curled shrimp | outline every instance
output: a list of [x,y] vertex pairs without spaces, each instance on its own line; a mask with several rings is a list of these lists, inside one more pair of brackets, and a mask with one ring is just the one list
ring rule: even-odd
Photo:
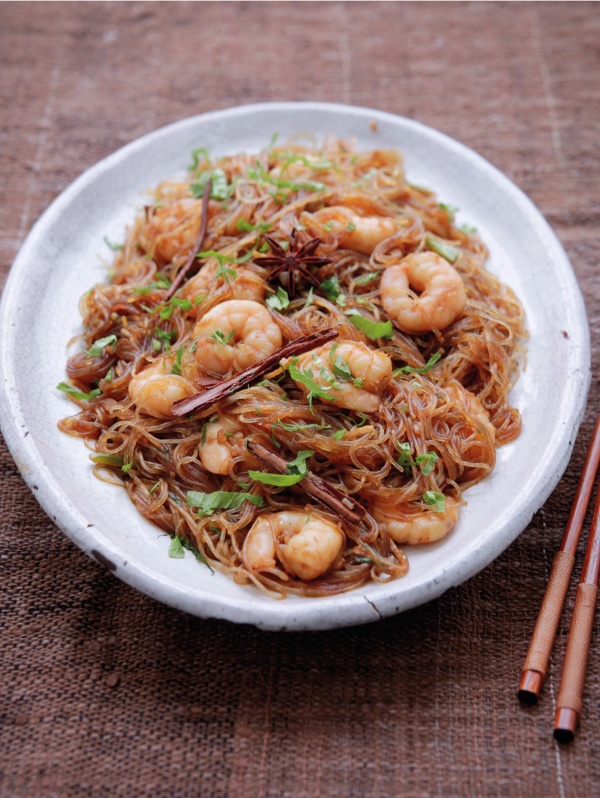
[[203,440],[198,446],[198,452],[203,466],[211,473],[221,475],[227,475],[233,462],[235,456],[243,451],[243,433],[238,425],[226,418],[219,418],[208,422]]
[[[392,371],[392,362],[387,354],[371,349],[362,342],[343,341],[339,343],[327,344],[299,357],[296,366],[308,378],[327,391],[330,401],[341,407],[358,410],[367,413],[373,413],[378,410],[380,402],[379,392],[390,382]],[[304,382],[298,380],[297,384],[307,390]]]
[[442,257],[432,252],[422,252],[405,256],[396,264],[386,268],[381,278],[380,293],[382,304],[388,315],[404,333],[413,334],[445,329],[462,314],[466,303],[466,294],[462,279],[456,270]]
[[175,256],[183,252],[188,252],[192,247],[198,234],[201,216],[202,200],[187,197],[161,207],[155,207],[151,209],[149,217],[141,243],[148,249],[153,256],[158,256],[168,263],[172,262]]
[[208,262],[200,271],[187,282],[181,292],[181,296],[193,302],[198,297],[203,295],[210,296],[216,291],[227,286],[230,290],[230,295],[233,299],[263,301],[266,294],[267,287],[265,281],[255,272],[247,268],[230,269],[236,274],[230,274],[226,277],[217,274],[218,270],[218,264]]
[[406,512],[406,505],[392,502],[371,502],[371,509],[373,517],[384,526],[389,536],[397,543],[407,545],[417,545],[435,542],[443,538],[453,529],[457,522],[460,508],[460,503],[450,497],[446,497],[444,511],[440,513],[432,510],[428,510],[417,512]]
[[167,356],[141,371],[132,378],[128,386],[129,396],[139,410],[153,417],[160,418],[173,418],[171,408],[174,402],[194,394],[196,390],[191,382],[183,376],[177,375],[171,373],[175,358],[171,356]]
[[322,209],[310,215],[314,221],[327,227],[337,239],[340,247],[358,252],[369,256],[379,243],[401,231],[401,229],[396,219],[389,216],[361,216],[348,207],[340,206],[330,206]]
[[280,329],[265,306],[251,300],[228,300],[215,306],[200,319],[195,326],[193,334],[196,341],[195,359],[199,367],[209,374],[216,376],[222,376],[232,371],[237,372],[246,368],[274,353],[282,344],[282,335]]
[[242,554],[244,563],[248,570],[258,572],[276,568],[278,560],[287,573],[303,580],[312,580],[322,575],[330,569],[341,553],[345,539],[343,531],[337,523],[308,508],[304,511],[286,511],[262,514],[255,520],[245,540]]

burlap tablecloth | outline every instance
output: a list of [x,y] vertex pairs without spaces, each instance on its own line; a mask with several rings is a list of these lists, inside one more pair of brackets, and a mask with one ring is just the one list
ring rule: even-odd
[[[570,747],[556,745],[550,732],[574,591],[570,592],[541,704],[525,711],[516,704],[515,689],[553,554],[561,537],[600,399],[598,380],[594,377],[585,421],[563,480],[525,532],[490,568],[432,603],[379,624],[324,633],[275,634],[222,622],[200,620],[165,607],[127,587],[81,553],[47,518],[23,483],[6,447],[0,448],[2,635],[0,794],[13,798],[91,796],[290,796],[294,798],[386,796],[592,796],[600,794],[600,635],[593,638],[582,729]],[[543,212],[567,248],[585,295],[592,331],[594,374],[598,375],[600,282],[595,276],[599,252],[600,9],[598,4],[494,3],[329,3],[0,4],[1,122],[0,278],[2,282],[30,226],[56,195],[87,167],[135,137],[184,116],[252,101],[317,99],[365,105],[411,117],[444,131],[480,152],[521,186]]]

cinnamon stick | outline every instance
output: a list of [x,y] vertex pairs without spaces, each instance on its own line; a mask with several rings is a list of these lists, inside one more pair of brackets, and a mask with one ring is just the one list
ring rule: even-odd
[[167,292],[166,299],[170,299],[179,288],[188,272],[191,268],[195,260],[197,254],[200,250],[206,234],[208,222],[208,203],[213,180],[209,179],[204,188],[202,199],[201,222],[199,234],[195,242],[194,246],[188,259],[177,275]]
[[238,391],[267,374],[279,364],[280,360],[302,354],[330,341],[338,336],[338,331],[331,329],[326,331],[313,333],[291,342],[278,350],[268,357],[245,369],[232,377],[205,391],[175,402],[171,409],[172,413],[177,416],[182,416],[194,411],[208,407],[233,393]]
[[[365,508],[353,498],[348,496],[325,479],[309,471],[299,484],[309,493],[331,509],[338,513],[344,520],[357,524],[366,514]],[[258,443],[248,440],[247,448],[261,460],[277,472],[284,474],[288,473],[288,462],[270,449]]]

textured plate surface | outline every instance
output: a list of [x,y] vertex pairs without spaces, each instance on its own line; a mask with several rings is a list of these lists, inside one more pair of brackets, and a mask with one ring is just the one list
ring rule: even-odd
[[[416,122],[369,109],[321,103],[274,103],[241,107],[182,120],[131,143],[88,170],[54,201],[32,230],[12,267],[0,307],[0,420],[7,443],[24,478],[47,513],[82,550],[109,566],[119,578],[157,599],[201,617],[216,617],[255,624],[264,629],[323,629],[373,621],[431,600],[479,571],[499,555],[527,525],[534,512],[543,504],[565,470],[584,409],[590,378],[589,335],[583,302],[571,266],[558,240],[534,205],[502,174],[470,149]],[[464,495],[468,502],[453,533],[443,542],[409,552],[410,570],[406,578],[331,598],[273,600],[220,574],[211,574],[188,553],[182,561],[168,558],[169,538],[139,515],[123,490],[95,480],[84,442],[59,433],[55,423],[75,408],[53,387],[64,378],[67,341],[80,330],[78,299],[93,283],[104,281],[110,253],[102,239],[122,240],[126,226],[143,202],[146,189],[186,169],[193,148],[207,146],[213,155],[262,149],[278,131],[280,139],[307,130],[321,140],[327,134],[356,139],[359,149],[392,147],[403,151],[409,181],[435,189],[440,200],[460,207],[459,221],[474,224],[491,251],[488,268],[513,288],[524,304],[529,332],[527,366],[510,397],[523,415],[523,432],[517,441],[500,449],[494,474]]]

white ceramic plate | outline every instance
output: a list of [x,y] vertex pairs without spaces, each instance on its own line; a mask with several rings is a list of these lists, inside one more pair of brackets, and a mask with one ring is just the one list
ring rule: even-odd
[[[252,623],[264,629],[323,629],[372,621],[420,605],[467,579],[495,559],[525,527],[555,486],[566,467],[584,409],[590,377],[589,337],[583,302],[572,269],[561,246],[536,208],[507,178],[470,149],[419,123],[373,110],[319,103],[276,103],[241,107],[183,120],[132,142],[83,174],[52,204],[32,230],[14,264],[5,288],[0,313],[2,430],[23,477],[47,513],[82,550],[109,566],[118,577],[156,599],[196,615]],[[411,569],[405,578],[330,598],[272,600],[219,574],[212,575],[188,553],[183,560],[168,558],[169,539],[137,513],[124,491],[95,480],[84,442],[59,433],[55,423],[75,409],[54,387],[64,378],[66,343],[80,328],[78,299],[93,283],[106,279],[104,260],[112,258],[102,239],[122,240],[125,227],[142,203],[146,189],[186,169],[192,149],[205,145],[214,155],[260,150],[277,131],[281,140],[301,131],[355,138],[360,149],[392,147],[403,151],[410,181],[433,188],[441,200],[460,207],[459,221],[474,224],[491,250],[489,268],[514,289],[525,307],[530,335],[526,369],[510,397],[523,415],[523,432],[517,441],[499,450],[497,466],[491,477],[466,493],[468,503],[455,530],[444,542],[408,552]]]

